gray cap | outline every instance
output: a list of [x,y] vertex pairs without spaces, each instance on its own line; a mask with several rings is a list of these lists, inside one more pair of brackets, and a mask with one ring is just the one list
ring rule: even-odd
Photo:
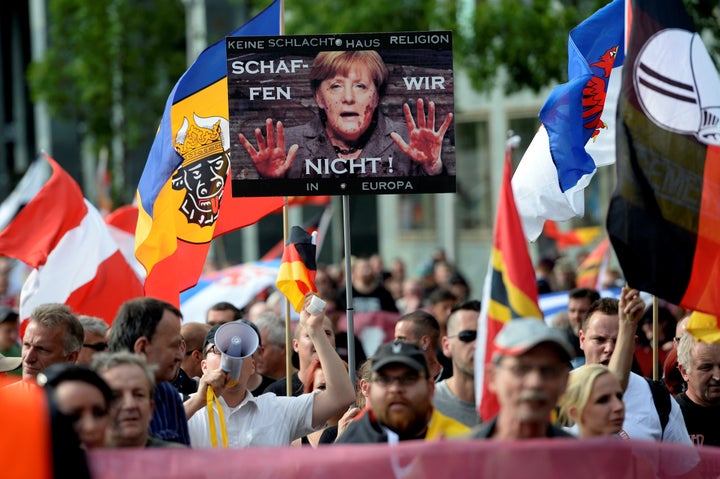
[[556,347],[565,360],[571,360],[575,355],[574,349],[560,330],[547,326],[543,320],[538,318],[522,318],[508,321],[494,339],[495,354],[503,356],[515,356],[520,355],[543,343],[548,343]]
[[0,355],[0,372],[5,372],[12,371],[19,368],[22,363],[22,357],[7,357],[1,354]]

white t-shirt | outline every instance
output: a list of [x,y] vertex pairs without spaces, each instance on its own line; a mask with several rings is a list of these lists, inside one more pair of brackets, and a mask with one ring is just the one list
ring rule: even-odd
[[[625,417],[623,425],[623,432],[631,439],[647,440],[671,442],[692,445],[689,435],[687,431],[680,407],[671,395],[671,411],[663,436],[659,416],[655,406],[649,384],[643,377],[631,372],[629,376],[628,386],[623,396],[623,401],[625,405]],[[574,435],[578,436],[578,427],[577,423],[568,430]]]
[[[255,397],[248,391],[242,403],[235,407],[229,407],[222,397],[218,398],[223,410],[229,448],[288,446],[294,440],[315,431],[312,425],[313,403],[314,393],[304,394],[298,397],[279,397],[272,393],[268,393]],[[188,422],[191,444],[193,448],[212,448],[210,436],[208,410],[206,405],[194,414]],[[216,427],[217,443],[222,444],[220,423],[217,408],[213,407]]]

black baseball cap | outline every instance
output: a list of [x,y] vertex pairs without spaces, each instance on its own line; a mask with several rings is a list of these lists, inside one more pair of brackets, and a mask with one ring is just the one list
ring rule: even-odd
[[371,371],[376,372],[388,365],[397,364],[403,365],[419,372],[424,372],[429,376],[429,367],[424,353],[417,345],[400,341],[393,341],[395,342],[386,343],[380,346],[376,352],[371,358]]

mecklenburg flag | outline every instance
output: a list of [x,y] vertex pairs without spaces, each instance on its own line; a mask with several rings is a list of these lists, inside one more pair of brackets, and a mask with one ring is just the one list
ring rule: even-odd
[[297,312],[301,312],[304,296],[309,292],[318,292],[315,284],[316,268],[316,246],[311,235],[300,226],[292,226],[287,244],[284,249],[276,283],[277,288],[284,294]]
[[[139,211],[134,253],[147,272],[144,293],[179,305],[179,292],[195,285],[202,271],[212,239],[225,233],[254,223],[264,216],[282,207],[283,198],[246,198],[232,197],[229,155],[230,144],[225,43],[223,39],[208,47],[178,81],[168,98],[162,120],[137,189]],[[277,0],[243,26],[228,35],[233,36],[276,35],[281,32],[281,0]]]
[[507,147],[505,163],[495,223],[493,246],[484,288],[481,312],[479,318],[475,357],[475,376],[476,398],[480,415],[485,422],[493,417],[499,410],[497,399],[489,390],[485,378],[485,365],[491,362],[494,350],[492,345],[495,337],[504,324],[512,319],[532,317],[543,318],[538,303],[538,294],[534,270],[516,206],[511,185],[512,168],[511,163],[511,148]]
[[561,221],[584,215],[584,190],[594,175],[597,167],[612,164],[615,160],[614,142],[615,120],[614,108],[619,88],[620,71],[624,58],[624,0],[614,0],[577,26],[569,33],[568,48],[568,82],[553,89],[538,115],[542,124],[522,158],[512,181],[517,206],[528,241],[535,241],[542,231],[545,219]]
[[578,267],[576,274],[576,286],[578,287],[595,289],[599,291],[603,286],[610,253],[610,242],[606,236],[598,245],[586,258]]
[[720,175],[720,79],[713,63],[680,0],[634,0],[632,26],[620,100],[618,105],[619,123],[617,141],[617,185],[608,210],[607,227],[613,247],[629,285],[686,308],[716,315],[720,314],[720,190],[718,186]]

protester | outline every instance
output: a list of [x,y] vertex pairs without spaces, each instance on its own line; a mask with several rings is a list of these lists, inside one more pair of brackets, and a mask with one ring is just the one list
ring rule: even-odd
[[543,320],[534,318],[524,318],[509,320],[494,339],[495,352],[491,363],[486,365],[486,374],[489,391],[497,396],[500,410],[497,415],[489,421],[478,426],[473,430],[472,437],[500,440],[512,440],[542,438],[571,437],[564,430],[551,424],[550,416],[567,384],[570,366],[574,351],[562,332],[546,326]]
[[231,303],[223,301],[224,302],[219,302],[210,307],[206,316],[206,323],[211,326],[215,326],[237,320],[242,318],[242,311]]
[[582,322],[586,316],[592,304],[596,301],[600,299],[600,295],[596,290],[589,288],[577,288],[570,291],[568,298],[568,307],[567,311],[568,325],[564,330],[569,341],[575,349],[575,357],[573,360],[573,367],[581,366],[585,361],[584,353],[579,344],[579,332],[581,328]]
[[436,384],[434,399],[434,407],[442,413],[470,427],[477,425],[480,421],[475,401],[474,361],[480,301],[469,301],[454,307],[447,322],[447,335],[442,338],[442,348],[443,354],[452,360],[452,376]]
[[707,343],[696,339],[689,333],[685,333],[680,340],[677,349],[678,367],[687,385],[686,391],[675,396],[681,410],[690,438],[695,445],[712,446],[720,446],[720,343]]
[[113,322],[109,342],[109,350],[113,352],[126,351],[145,356],[148,364],[154,371],[154,408],[150,425],[150,434],[160,439],[189,445],[189,438],[185,413],[181,399],[177,391],[170,382],[175,379],[184,355],[184,348],[180,332],[182,315],[179,309],[167,302],[151,297],[140,297],[125,302],[121,306]]
[[432,378],[439,379],[442,372],[443,368],[438,358],[438,354],[440,343],[440,327],[436,319],[429,313],[423,310],[417,310],[400,317],[395,325],[394,338],[397,341],[407,342],[417,345],[425,354]]
[[150,434],[150,425],[153,417],[155,376],[148,364],[145,356],[134,354],[127,351],[106,353],[99,353],[93,357],[92,366],[104,380],[112,391],[114,400],[110,416],[110,423],[106,437],[106,443],[108,447],[117,448],[129,448],[184,447],[177,442],[165,441]]
[[[398,312],[395,301],[391,294],[378,279],[371,268],[369,260],[365,258],[356,258],[352,264],[352,272],[351,277],[353,301],[353,308],[356,313],[367,313],[381,311]],[[344,311],[347,305],[346,296],[346,287],[338,288],[335,298],[337,307]]]
[[[303,378],[307,378],[307,372],[310,365],[314,359],[318,358],[313,340],[305,329],[302,322],[295,325],[294,337],[292,343],[293,348],[298,357],[298,370],[291,375],[291,396],[298,396],[303,395]],[[287,395],[287,379],[284,377],[268,386],[265,391],[281,396]],[[325,315],[322,322],[324,333],[335,350],[336,347],[334,329],[329,318]]]
[[[644,304],[637,290],[623,287],[620,299],[603,298],[593,304],[584,321],[580,333],[580,344],[585,353],[587,364],[602,364],[608,366],[617,376],[624,390],[625,418],[623,429],[630,439],[638,439],[677,442],[686,444],[690,443],[680,408],[664,387],[660,391],[653,389],[653,385],[641,376],[630,371],[634,355],[637,324],[642,315]],[[670,398],[669,411],[664,412],[657,409],[656,404],[665,403]],[[667,423],[663,425],[665,421],[661,418],[667,418]]]
[[65,362],[75,363],[79,355],[84,337],[84,331],[76,316],[66,305],[51,303],[39,306],[32,311],[22,342],[23,380],[28,381],[34,381],[37,375],[46,368],[54,364]]
[[181,325],[181,335],[185,344],[185,351],[177,374],[172,383],[181,395],[183,402],[187,400],[189,396],[197,391],[199,379],[202,375],[201,362],[203,358],[202,349],[205,336],[211,327],[207,324],[192,322]]
[[[19,342],[19,315],[15,310],[8,306],[0,305],[0,354],[5,357],[10,358],[20,358],[22,353]],[[6,371],[16,376],[22,376],[22,371],[19,366],[11,370]]]
[[686,384],[678,368],[677,346],[680,340],[686,331],[686,327],[690,317],[690,313],[687,313],[677,324],[675,334],[672,342],[673,346],[667,355],[663,364],[663,380],[665,385],[673,396],[676,396],[685,390]]
[[256,367],[257,372],[267,377],[277,380],[284,378],[286,374],[286,354],[285,331],[285,322],[282,318],[271,311],[266,311],[260,315],[254,322],[259,331],[262,345],[257,354]]
[[113,402],[113,392],[104,380],[92,369],[86,365],[75,365],[67,363],[51,365],[38,375],[38,384],[44,387],[61,413],[69,417],[78,436],[82,447],[86,449],[91,449],[104,447],[109,420],[109,411]]
[[108,327],[107,323],[101,319],[90,316],[82,315],[78,317],[84,331],[84,338],[82,347],[77,360],[77,364],[84,364],[88,365],[92,362],[92,357],[95,353],[100,352],[107,351],[108,346],[106,338]]
[[[326,328],[324,314],[309,314],[306,309],[313,294],[307,294],[298,327],[302,328],[318,358],[325,376],[326,389],[295,397],[281,397],[268,393],[255,397],[248,389],[248,380],[255,371],[255,361],[251,355],[243,360],[239,378],[232,383],[226,373],[220,369],[221,356],[215,344],[214,330],[210,332],[204,348],[205,358],[203,365],[204,376],[197,394],[201,400],[207,397],[207,383],[212,387],[217,400],[212,399],[190,417],[189,424],[193,447],[210,447],[214,445],[238,448],[253,446],[278,446],[289,445],[293,440],[306,435],[323,426],[328,419],[347,409],[354,399],[354,391],[346,370],[330,341]],[[213,375],[213,379],[206,382],[205,375]],[[226,422],[220,421],[221,410]]]
[[578,437],[583,438],[616,435],[620,437],[627,438],[622,430],[625,414],[625,408],[622,399],[622,389],[618,380],[612,372],[605,366],[598,364],[590,364],[579,367],[571,372],[566,392],[559,400],[559,421],[561,425],[566,426],[578,425]]
[[432,404],[435,385],[429,369],[425,355],[417,345],[398,341],[381,345],[375,354],[370,358],[372,375],[369,386],[369,410],[353,422],[348,425],[346,430],[336,439],[336,444],[361,443],[385,443],[393,444],[399,441],[422,439],[431,440],[441,437],[451,437],[467,434],[469,428],[434,409]]

